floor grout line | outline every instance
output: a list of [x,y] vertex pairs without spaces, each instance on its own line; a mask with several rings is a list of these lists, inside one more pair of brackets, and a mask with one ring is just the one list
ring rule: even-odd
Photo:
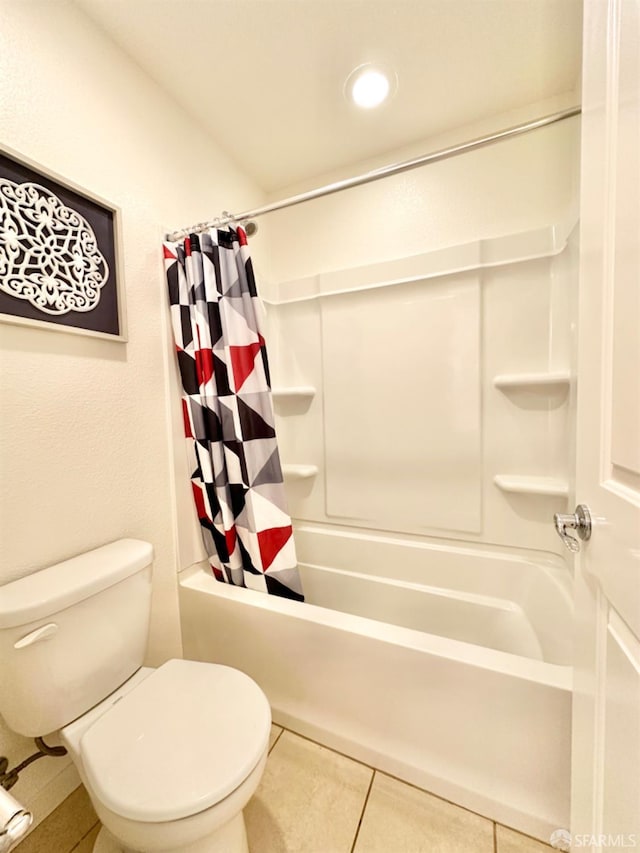
[[375,776],[377,771],[373,769],[368,789],[364,800],[362,809],[352,845],[350,849],[350,853],[354,853],[355,848],[369,799]]
[[[268,750],[268,755],[270,755],[285,730],[284,727],[278,726],[281,730],[278,734]],[[271,725],[276,725],[277,727],[277,724],[273,724]]]
[[412,788],[418,791],[426,794],[448,804],[488,821],[494,822],[491,818],[484,814],[475,811],[455,801],[449,799],[428,789],[421,787],[420,786],[379,768],[373,768],[377,771],[402,784]]
[[497,825],[495,821],[493,821],[493,853],[497,853]]
[[74,845],[68,853],[73,853],[74,850],[83,842],[85,838],[92,833],[97,825],[101,824],[99,818],[90,828]]

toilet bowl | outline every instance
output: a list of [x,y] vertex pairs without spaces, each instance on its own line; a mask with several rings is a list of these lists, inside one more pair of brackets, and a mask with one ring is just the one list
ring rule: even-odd
[[109,836],[110,848],[103,839],[100,847],[106,851],[215,851],[238,853],[247,850],[242,811],[258,785],[266,761],[271,721],[269,705],[260,688],[247,675],[225,666],[173,659],[155,670],[144,667],[99,705],[60,730],[60,737],[74,761],[100,819]]
[[271,718],[269,705],[262,691],[247,675],[226,666],[173,659],[157,669],[143,668],[99,705],[60,730],[60,737],[73,759],[106,832],[97,850],[142,851],[244,853],[248,850],[242,811],[259,783],[266,762]]
[[1,587],[0,591],[0,711],[11,728],[30,737],[57,730],[75,764],[103,826],[96,842],[94,853],[249,853],[242,810],[258,786],[266,761],[271,720],[270,706],[260,687],[244,673],[222,665],[173,659],[156,669],[141,666],[147,637],[152,547],[137,540],[121,540]]

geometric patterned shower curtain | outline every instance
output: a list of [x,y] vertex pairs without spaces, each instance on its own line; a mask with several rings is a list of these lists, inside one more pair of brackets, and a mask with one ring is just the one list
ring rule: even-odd
[[233,228],[191,235],[181,242],[163,244],[172,324],[182,388],[182,406],[192,472],[191,483],[203,540],[214,576],[220,581],[298,600],[303,600],[290,519],[287,508],[275,430],[266,347],[261,330],[261,311],[245,231]]

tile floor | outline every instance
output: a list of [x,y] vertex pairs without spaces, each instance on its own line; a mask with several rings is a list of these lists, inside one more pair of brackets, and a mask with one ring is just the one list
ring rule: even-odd
[[[273,726],[268,763],[260,787],[244,811],[251,853],[546,853],[552,848],[335,752],[277,726]],[[81,786],[16,849],[16,853],[91,853],[99,828],[96,815],[85,791]]]

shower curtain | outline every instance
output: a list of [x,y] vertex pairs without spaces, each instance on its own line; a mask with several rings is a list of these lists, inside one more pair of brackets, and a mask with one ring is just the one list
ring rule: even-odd
[[260,320],[262,308],[258,296],[245,232],[240,228],[189,235],[183,242],[163,244],[172,325],[182,386],[182,408],[190,459],[192,488],[204,544],[216,580],[303,601],[290,520],[287,512],[282,473],[275,432],[267,353]]

